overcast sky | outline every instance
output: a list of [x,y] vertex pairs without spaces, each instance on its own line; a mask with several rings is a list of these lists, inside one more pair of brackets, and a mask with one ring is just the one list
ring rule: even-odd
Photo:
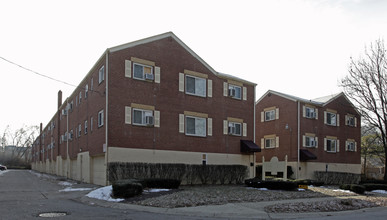
[[[364,52],[365,46],[380,38],[384,39],[387,34],[387,1],[379,0],[292,0],[218,1],[212,0],[178,1],[114,1],[80,0],[52,1],[23,1],[0,1],[0,56],[37,72],[68,83],[77,85],[107,48],[167,32],[172,31],[216,71],[229,74],[257,83],[257,99],[270,89],[307,99],[311,99],[340,92],[339,80],[347,74],[348,65],[351,56],[355,58]],[[63,90],[63,100],[73,92],[74,87],[45,78],[15,66],[0,59],[0,90],[1,98],[0,133],[8,125],[15,129],[25,125],[47,124],[57,110],[57,90]]]

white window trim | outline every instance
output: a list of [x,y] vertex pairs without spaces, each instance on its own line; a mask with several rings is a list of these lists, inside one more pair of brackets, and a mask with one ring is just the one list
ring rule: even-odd
[[[272,121],[276,119],[276,110],[274,109],[272,110],[264,111],[264,121]],[[273,116],[268,119],[267,119],[266,115],[267,113],[271,113],[270,114],[269,116]]]
[[[185,115],[185,121],[184,119],[185,129],[185,135],[190,136],[202,137],[206,137],[207,135],[207,122],[206,118],[191,116],[189,116]],[[196,122],[197,119],[203,120],[204,122],[205,127],[204,128],[204,133],[203,135],[197,134],[188,134],[187,131],[187,118],[194,118]]]
[[[204,78],[194,76],[190,75],[186,74],[188,75],[185,75],[185,93],[189,95],[197,96],[202,97],[207,97],[207,80]],[[196,82],[197,78],[199,80],[203,80],[204,82],[204,87],[203,85],[204,90],[204,94],[197,94],[195,89],[195,93],[187,92],[188,88],[187,81],[188,83],[187,77],[194,78],[195,80],[195,84],[196,86]]]
[[[327,138],[326,137],[324,142],[325,146],[325,151],[331,153],[335,153],[339,152],[338,147],[339,147],[338,144],[339,143],[337,139]],[[335,143],[335,147],[334,151],[332,150],[328,150],[328,141],[334,142]]]
[[[242,123],[234,122],[228,122],[228,133],[229,135],[238,136],[242,136]],[[239,128],[240,133],[239,134],[237,133],[232,132],[232,128],[236,128],[236,125],[239,125],[240,129]],[[235,131],[237,130],[235,129],[234,129]]]
[[98,81],[100,85],[104,80],[104,77],[105,73],[104,66],[103,66],[99,69],[98,76]]
[[[304,138],[304,147],[309,148],[317,148],[318,146],[318,139],[317,137],[305,135]],[[308,137],[309,139],[313,139],[313,142],[311,142],[315,144],[313,145],[308,145],[309,143],[307,141]]]
[[84,124],[84,131],[85,129],[84,133],[87,134],[88,132],[88,124],[87,119]]
[[[270,138],[264,138],[264,148],[267,149],[271,149],[276,148],[276,138],[274,137]],[[268,148],[266,144],[269,139],[270,141],[270,145]],[[271,145],[273,142],[273,146]]]
[[142,78],[136,77],[134,72],[135,70],[135,65],[141,66],[144,67],[149,67],[151,69],[151,73],[149,73],[153,75],[153,80],[150,81],[154,81],[155,77],[154,72],[154,67],[152,66],[139,63],[137,63],[133,62],[133,79],[141,80],[143,81],[147,81],[147,79],[146,79],[144,71],[142,73]]
[[[228,96],[234,99],[241,100],[243,96],[243,90],[241,86],[234,85],[232,84],[228,84]],[[240,97],[232,96],[230,94],[230,90],[232,89],[236,89],[234,88],[239,88],[240,92]]]
[[[151,110],[147,110],[135,108],[132,108],[132,123],[133,125],[142,126],[154,126],[154,112]],[[134,112],[137,111],[143,112],[142,113],[142,123],[135,123],[135,116]],[[152,114],[148,116],[151,116],[153,121],[152,124],[147,124],[146,121],[143,121],[144,116],[146,118],[147,116],[143,114],[147,114],[145,113],[150,113]]]
[[98,127],[102,127],[104,124],[104,110],[102,110],[98,112]]
[[[305,117],[311,119],[316,119],[317,117],[317,109],[312,107],[305,106]],[[308,114],[308,109],[310,109],[310,111],[312,115],[313,116],[309,115]]]

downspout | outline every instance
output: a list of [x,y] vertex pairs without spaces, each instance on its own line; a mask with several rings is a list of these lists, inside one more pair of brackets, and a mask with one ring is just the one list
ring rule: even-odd
[[299,173],[300,165],[299,167],[300,161],[300,103],[301,102],[297,101],[298,106],[297,107],[297,111],[298,109],[297,114],[297,165],[296,174],[296,178],[299,179]]
[[67,106],[68,108],[68,97],[66,100],[66,108],[65,106],[66,114],[66,136],[67,134],[66,141],[66,150],[67,156],[66,154],[67,162],[67,178],[70,178],[71,171],[70,170],[71,166],[70,165],[69,148],[68,133],[68,128],[69,120],[68,118],[69,114]]
[[108,54],[109,50],[106,50],[106,58],[105,63],[106,69],[105,67],[106,77],[106,87],[105,98],[106,102],[105,107],[106,112],[105,115],[105,144],[106,148],[105,157],[106,175],[106,185],[109,185],[109,181],[108,176],[109,178],[108,160],[108,154],[109,150],[108,143],[108,81],[109,83],[108,78],[109,78],[108,71],[109,68],[108,63]]
[[[256,85],[254,85],[254,96],[253,103],[254,107],[253,110],[254,108],[253,116],[254,114],[253,119],[253,142],[256,143],[256,100],[255,102],[256,98]],[[253,152],[253,176],[255,179],[256,175],[256,171],[255,173],[256,167],[256,152]]]

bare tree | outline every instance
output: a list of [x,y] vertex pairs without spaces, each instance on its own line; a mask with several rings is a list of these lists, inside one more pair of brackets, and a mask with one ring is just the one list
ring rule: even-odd
[[39,133],[39,126],[24,126],[20,128],[13,131],[8,125],[1,136],[0,145],[2,150],[2,154],[0,159],[4,161],[11,164],[18,163],[24,159],[24,163],[29,163],[30,157],[29,152],[33,143],[33,142]]
[[[385,156],[387,155],[387,130],[386,132],[387,124],[387,65],[386,50],[384,45],[384,41],[379,39],[373,44],[371,44],[369,48],[366,47],[364,56],[357,59],[351,58],[349,69],[349,74],[341,80],[341,85],[344,89],[345,94],[353,101],[361,115],[364,123],[368,126],[373,127],[377,130],[377,134],[380,136]],[[384,175],[384,180],[387,180],[387,172]],[[386,167],[387,160],[385,164]]]

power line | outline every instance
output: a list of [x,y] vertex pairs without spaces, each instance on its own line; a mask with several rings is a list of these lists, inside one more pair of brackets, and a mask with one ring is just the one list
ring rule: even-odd
[[71,86],[76,87],[78,87],[74,85],[61,80],[56,79],[52,77],[45,75],[30,69],[16,63],[9,60],[5,58],[0,56],[0,58],[7,62],[16,66],[18,66],[18,67],[33,73],[35,74],[49,79],[52,80],[65,84]]
[[[67,85],[77,88],[86,89],[86,88],[79,86],[74,85],[64,81],[57,79],[54,78],[40,73],[36,71],[32,70],[21,65],[11,61],[1,56],[0,55],[0,59],[1,59],[11,64],[28,71],[33,73],[42,77],[44,77],[57,82]],[[99,91],[93,90],[88,89],[89,91],[98,93],[99,95],[103,96]]]

